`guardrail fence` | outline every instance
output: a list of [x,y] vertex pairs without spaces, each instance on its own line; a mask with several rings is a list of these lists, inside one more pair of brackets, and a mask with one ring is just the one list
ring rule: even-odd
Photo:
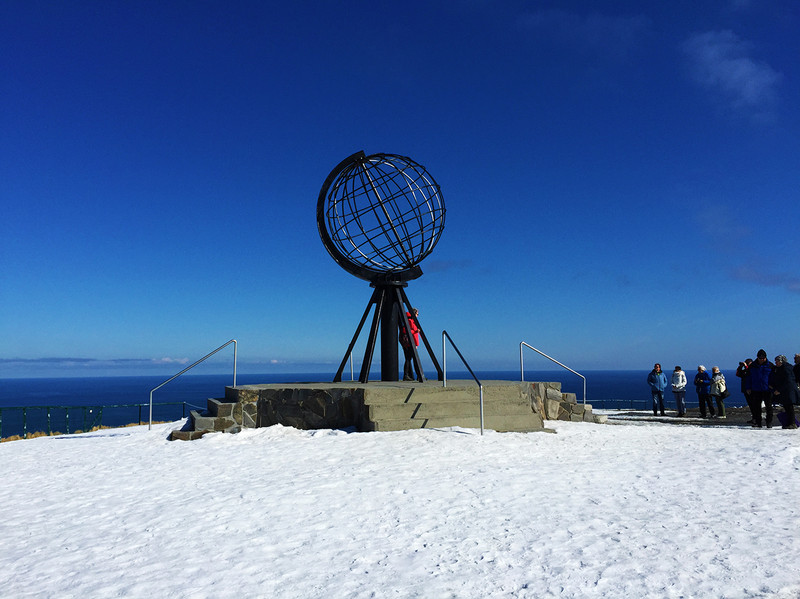
[[[124,404],[81,406],[46,406],[0,407],[0,438],[16,437],[27,438],[35,434],[71,434],[90,431],[103,427],[117,427],[135,424],[143,424],[148,422],[147,410],[150,403]],[[205,409],[185,401],[183,402],[168,402],[153,404],[156,420],[175,421],[186,417],[190,409]]]

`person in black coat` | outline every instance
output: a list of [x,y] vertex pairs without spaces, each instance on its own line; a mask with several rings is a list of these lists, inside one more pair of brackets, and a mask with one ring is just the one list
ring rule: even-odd
[[783,354],[775,357],[775,365],[770,375],[769,386],[775,397],[782,403],[787,419],[781,428],[788,429],[798,429],[795,420],[794,404],[797,391],[797,386],[792,366],[788,363],[788,359]]
[[750,399],[747,394],[745,381],[747,374],[747,369],[754,360],[748,358],[743,362],[740,361],[736,371],[736,376],[741,379],[741,392],[743,395],[751,412],[751,419],[747,424],[752,424],[757,420],[753,410]]
[[[800,352],[794,355],[794,365],[793,370],[795,377],[796,381],[800,387]],[[799,387],[795,403],[796,404],[800,403],[800,388]]]
[[762,428],[762,413],[761,404],[764,404],[765,412],[766,428],[772,428],[773,411],[772,402],[773,397],[769,387],[769,378],[773,369],[773,364],[768,361],[765,349],[759,349],[757,355],[757,359],[751,363],[747,369],[747,374],[745,380],[745,390],[754,419],[753,427]]
[[711,417],[715,417],[714,406],[710,395],[711,379],[704,365],[699,365],[694,379],[694,383],[698,397],[701,418],[706,418],[706,409]]

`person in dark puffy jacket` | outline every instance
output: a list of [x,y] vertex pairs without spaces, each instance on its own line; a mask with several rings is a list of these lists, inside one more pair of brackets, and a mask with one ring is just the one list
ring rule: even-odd
[[711,378],[704,365],[699,365],[694,379],[694,383],[697,392],[699,403],[701,418],[706,418],[706,413],[707,409],[710,416],[714,418],[715,412],[710,393],[711,382]]
[[747,375],[745,379],[745,387],[748,400],[754,419],[752,426],[762,428],[762,403],[764,404],[765,416],[765,423],[767,428],[772,428],[773,411],[772,406],[772,395],[769,388],[769,379],[774,365],[768,361],[765,349],[760,349],[757,354],[757,359],[751,363],[747,370]]
[[741,392],[744,397],[751,412],[751,420],[746,424],[752,424],[756,420],[746,392],[746,383],[747,369],[753,361],[752,359],[748,358],[743,362],[740,361],[736,371],[736,376],[740,378],[740,384]]
[[795,403],[796,405],[800,404],[800,353],[796,353],[794,356],[794,361],[793,372],[795,376],[795,379],[798,384],[798,392],[796,395],[796,399]]
[[780,400],[784,409],[786,420],[782,427],[785,429],[797,429],[795,418],[794,404],[797,392],[796,380],[794,374],[793,369],[785,355],[780,355],[775,357],[775,365],[770,376],[770,387],[773,393],[773,396]]

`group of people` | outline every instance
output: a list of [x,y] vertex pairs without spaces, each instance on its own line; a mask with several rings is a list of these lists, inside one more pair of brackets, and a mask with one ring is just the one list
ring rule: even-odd
[[[749,359],[739,363],[736,374],[741,380],[741,390],[747,401],[751,414],[750,424],[754,427],[772,428],[773,414],[773,403],[781,403],[786,417],[781,428],[797,429],[794,407],[800,400],[800,353],[794,355],[794,367],[789,362],[785,355],[776,355],[774,363],[768,360],[765,350],[760,349],[755,360]],[[699,365],[693,381],[697,392],[701,418],[726,418],[724,399],[730,395],[724,375],[716,365],[709,374],[704,365]],[[685,395],[688,379],[680,366],[675,366],[670,381],[657,362],[647,378],[652,394],[653,415],[665,415],[664,394],[670,386],[677,405],[678,417],[686,417]],[[764,415],[762,420],[762,404]]]
[[[724,376],[716,365],[712,369],[712,374],[708,373],[705,366],[699,365],[694,379],[694,383],[698,396],[701,417],[706,418],[707,414],[711,417],[726,418],[724,400],[729,394]],[[654,415],[665,415],[664,402],[664,394],[670,386],[677,405],[678,417],[685,417],[687,412],[685,397],[688,380],[685,373],[680,366],[675,366],[670,381],[662,370],[660,364],[656,363],[648,376],[647,381],[651,389]],[[716,400],[717,410],[713,407]]]
[[[800,354],[795,354],[793,367],[785,355],[779,355],[774,358],[774,363],[769,361],[765,350],[759,349],[756,360],[749,359],[739,363],[736,374],[741,380],[741,389],[746,398],[752,415],[751,426],[772,428],[773,414],[773,403],[780,403],[784,410],[784,421],[781,428],[788,429],[797,429],[794,406],[800,399],[800,390],[797,385],[800,380]],[[764,419],[762,423],[762,403]]]

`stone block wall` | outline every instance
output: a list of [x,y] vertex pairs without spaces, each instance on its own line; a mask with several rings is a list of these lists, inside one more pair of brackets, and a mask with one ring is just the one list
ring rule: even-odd
[[533,396],[534,410],[551,420],[560,420],[582,422],[605,423],[606,417],[593,414],[591,405],[578,403],[575,393],[561,393],[561,382],[535,382],[533,386]]
[[364,402],[363,389],[336,388],[332,389],[280,388],[252,389],[236,389],[229,387],[226,390],[226,401],[237,402],[233,412],[235,418],[243,412],[245,419],[244,427],[263,427],[279,424],[300,429],[310,429],[360,427]]
[[546,406],[548,400],[560,400],[561,396],[561,382],[532,382],[532,407],[534,411],[547,417]]
[[605,423],[608,417],[593,414],[592,407],[590,404],[583,404],[577,402],[574,394],[565,393],[563,399],[559,401],[552,399],[547,401],[546,407],[548,419],[561,420],[577,422]]

